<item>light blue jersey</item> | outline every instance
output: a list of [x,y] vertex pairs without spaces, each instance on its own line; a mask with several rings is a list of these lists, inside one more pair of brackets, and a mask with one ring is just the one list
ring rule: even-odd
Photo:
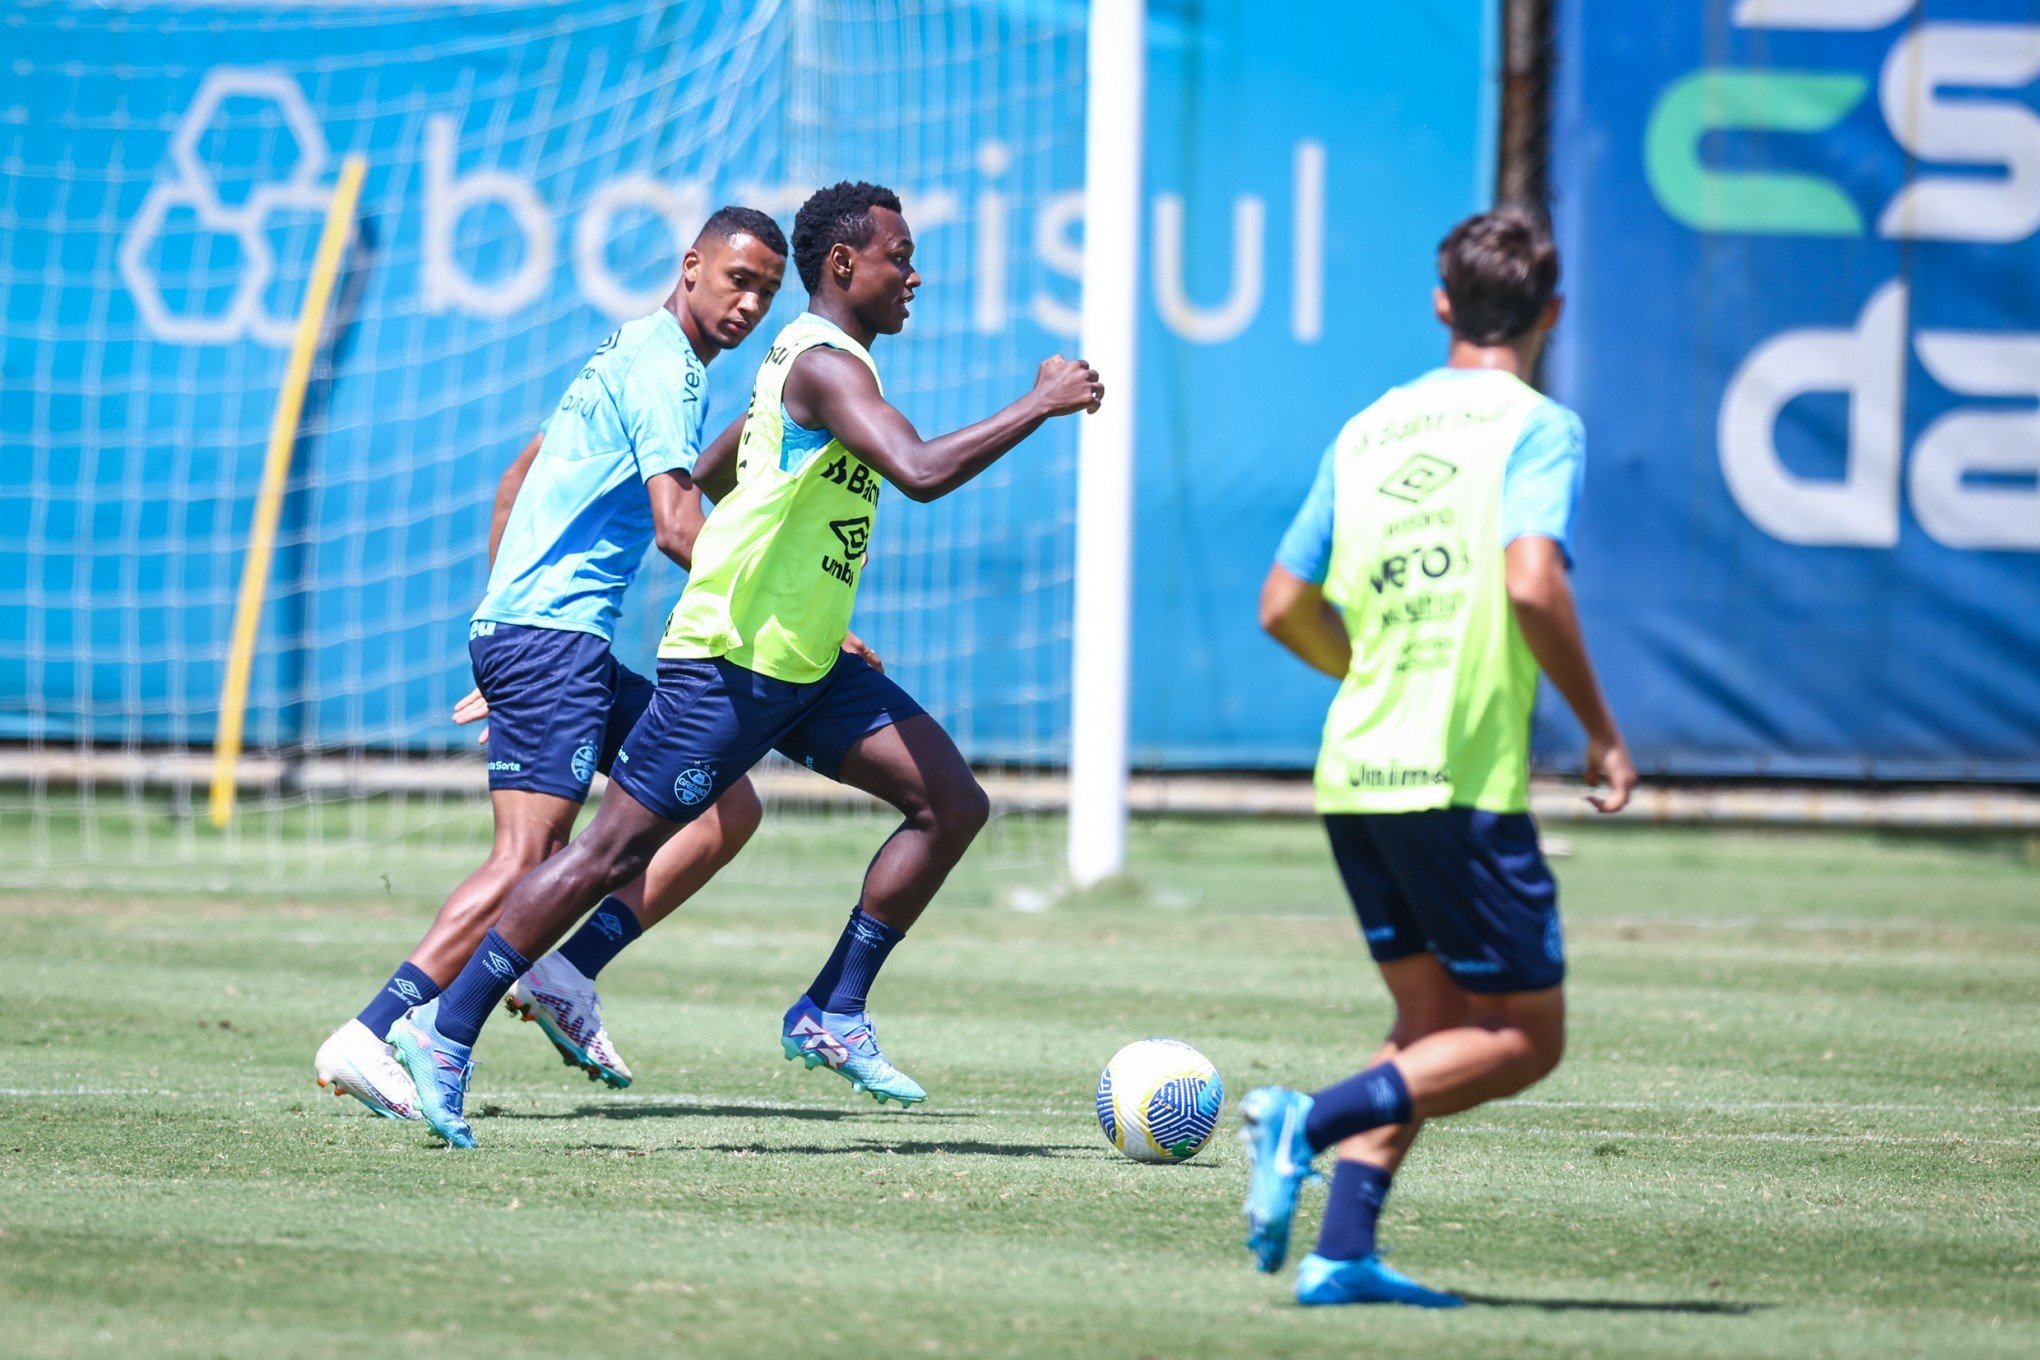
[[[1571,562],[1571,528],[1584,476],[1584,433],[1580,418],[1568,408],[1546,397],[1530,414],[1512,448],[1504,474],[1500,520],[1502,547],[1526,534],[1552,538]],[[1283,568],[1304,581],[1323,584],[1332,554],[1334,519],[1333,448],[1326,449],[1309,494],[1280,543],[1275,559]],[[1489,370],[1441,368],[1430,371],[1407,386],[1438,382],[1485,381]]]
[[653,518],[644,483],[664,472],[692,470],[700,451],[707,397],[705,369],[672,313],[665,309],[621,326],[589,359],[543,427],[543,442],[514,503],[476,619],[612,636],[622,599],[653,537]]

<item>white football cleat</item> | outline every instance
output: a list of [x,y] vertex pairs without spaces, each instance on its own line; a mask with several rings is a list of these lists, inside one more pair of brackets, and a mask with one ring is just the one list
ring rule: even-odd
[[335,1096],[351,1095],[379,1116],[403,1120],[420,1119],[415,1085],[409,1074],[395,1058],[389,1046],[375,1035],[356,1017],[334,1032],[319,1048],[315,1057],[315,1074],[319,1087],[330,1089]]
[[633,1075],[616,1051],[602,1021],[599,998],[591,980],[556,952],[545,955],[514,983],[503,1004],[507,1010],[537,1024],[559,1052],[564,1062],[617,1090],[629,1086]]

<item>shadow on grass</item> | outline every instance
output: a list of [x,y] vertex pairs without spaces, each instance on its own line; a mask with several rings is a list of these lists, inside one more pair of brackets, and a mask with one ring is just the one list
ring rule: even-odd
[[745,1155],[825,1155],[858,1154],[921,1155],[938,1154],[1093,1160],[1103,1158],[1107,1151],[1086,1145],[1047,1145],[1001,1144],[966,1140],[944,1141],[905,1141],[867,1138],[841,1145],[708,1144],[698,1150]]
[[1724,1300],[1646,1301],[1638,1300],[1517,1297],[1461,1292],[1460,1296],[1468,1305],[1526,1308],[1549,1312],[1587,1311],[1596,1312],[1627,1312],[1743,1316],[1770,1309],[1778,1305]]
[[568,1120],[572,1119],[621,1120],[681,1118],[691,1117],[773,1119],[832,1122],[836,1121],[910,1118],[917,1123],[930,1120],[947,1121],[977,1119],[979,1114],[965,1111],[938,1111],[892,1112],[879,1109],[840,1109],[684,1102],[644,1103],[626,1104],[585,1104],[561,1112],[487,1107],[481,1112],[491,1118],[526,1120]]

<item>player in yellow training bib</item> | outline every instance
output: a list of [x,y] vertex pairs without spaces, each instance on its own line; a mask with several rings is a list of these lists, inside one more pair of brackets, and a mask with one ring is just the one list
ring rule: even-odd
[[1303,1304],[1390,1302],[1429,1307],[1457,1306],[1458,1297],[1426,1289],[1382,1264],[1373,1231],[1392,1177],[1424,1121],[1519,1092],[1554,1069],[1564,1046],[1563,953],[1555,887],[1527,809],[1529,722],[1541,666],[1587,729],[1589,779],[1608,788],[1589,799],[1602,813],[1620,810],[1636,782],[1635,768],[1597,683],[1574,610],[1568,579],[1570,527],[1584,460],[1579,419],[1526,382],[1559,311],[1557,251],[1541,218],[1508,208],[1462,221],[1440,245],[1435,312],[1452,333],[1447,364],[1389,392],[1350,421],[1333,442],[1263,588],[1263,626],[1306,663],[1342,681],[1325,723],[1315,786],[1336,862],[1397,1011],[1388,1039],[1366,1071],[1314,1094],[1268,1086],[1241,1102],[1251,1160],[1248,1245],[1265,1271],[1282,1264],[1297,1192],[1317,1153],[1336,1146],[1338,1159],[1317,1248],[1299,1266],[1296,1295]]
[[[812,984],[787,1012],[781,1037],[785,1056],[832,1068],[878,1099],[916,1104],[926,1092],[884,1058],[865,1013],[865,996],[887,955],[921,913],[988,818],[988,800],[946,732],[899,687],[843,645],[886,482],[916,501],[934,500],[967,482],[1053,417],[1097,409],[1104,389],[1087,364],[1055,357],[1042,363],[1032,390],[983,422],[925,441],[883,397],[870,345],[903,329],[919,281],[913,238],[892,190],[847,181],[817,192],[799,210],[792,235],[795,263],[809,294],[809,310],[779,332],[758,374],[747,416],[702,453],[693,478],[717,503],[694,544],[691,575],[662,642],[656,694],[617,754],[610,789],[589,829],[512,891],[497,928],[441,1000],[483,1014],[510,984],[487,961],[519,970],[608,892],[632,879],[660,846],[709,808],[770,749],[893,804],[906,819],[878,850],[839,943]],[[431,1124],[457,1146],[473,1142],[460,1113],[468,1067],[456,1051],[443,1080],[420,1101]]]

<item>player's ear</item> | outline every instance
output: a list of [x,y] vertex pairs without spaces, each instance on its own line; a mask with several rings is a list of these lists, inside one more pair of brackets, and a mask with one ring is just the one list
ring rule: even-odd
[[1541,328],[1548,331],[1556,327],[1564,309],[1564,296],[1555,294],[1547,303],[1540,320]]
[[847,287],[854,271],[854,253],[847,243],[839,242],[831,247],[829,258],[830,271],[843,286]]
[[691,246],[683,256],[682,282],[689,290],[699,282],[702,263],[702,256],[697,248]]
[[1449,297],[1443,287],[1434,287],[1433,294],[1434,315],[1438,321],[1450,329],[1453,324],[1452,308]]

